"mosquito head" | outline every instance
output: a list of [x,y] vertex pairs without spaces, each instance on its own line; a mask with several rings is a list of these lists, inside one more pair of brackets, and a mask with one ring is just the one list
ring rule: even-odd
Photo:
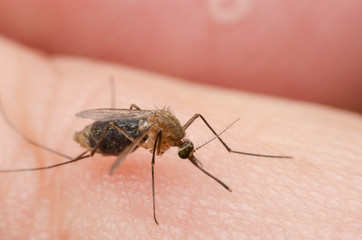
[[186,139],[185,140],[184,139],[180,145],[179,144],[179,149],[178,153],[179,157],[183,159],[187,159],[191,157],[194,151],[194,146],[192,142],[190,140]]

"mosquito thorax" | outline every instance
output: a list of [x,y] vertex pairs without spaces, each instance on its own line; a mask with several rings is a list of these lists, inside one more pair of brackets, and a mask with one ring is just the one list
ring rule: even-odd
[[194,151],[194,146],[192,142],[189,140],[187,139],[183,141],[179,147],[178,154],[180,158],[185,159],[190,158]]
[[162,138],[163,136],[163,140],[169,141],[171,144],[173,146],[185,137],[185,132],[182,126],[176,117],[167,109],[158,109],[160,110],[155,110],[152,115],[148,119],[149,122],[156,124],[158,129],[161,129],[163,133]]
[[152,126],[148,134],[147,135],[148,139],[145,143],[141,144],[142,147],[148,149],[152,152],[158,131],[162,131],[162,135],[161,139],[160,148],[156,155],[161,155],[171,147],[175,146],[179,146],[179,144],[185,136],[185,132],[182,126],[176,117],[167,109],[158,109],[153,111],[151,115],[147,118],[147,123]]

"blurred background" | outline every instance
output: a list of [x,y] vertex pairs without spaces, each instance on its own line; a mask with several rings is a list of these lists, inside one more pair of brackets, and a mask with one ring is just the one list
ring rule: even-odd
[[67,54],[106,60],[195,82],[323,104],[362,113],[362,0],[279,1],[231,0],[177,1],[164,0],[152,1],[122,1],[68,0],[58,1],[36,0],[20,1],[0,0],[0,35],[41,50],[49,54]]

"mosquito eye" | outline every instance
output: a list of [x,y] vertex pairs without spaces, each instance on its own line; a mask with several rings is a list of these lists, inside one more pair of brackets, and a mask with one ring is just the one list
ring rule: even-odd
[[183,159],[185,159],[189,158],[190,154],[193,152],[194,148],[193,144],[190,142],[187,143],[183,145],[185,146],[180,147],[179,151],[178,152],[179,157]]

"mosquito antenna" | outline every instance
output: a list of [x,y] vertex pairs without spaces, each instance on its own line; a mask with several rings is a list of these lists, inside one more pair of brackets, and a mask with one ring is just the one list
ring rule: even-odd
[[226,131],[233,125],[241,119],[239,118],[237,119],[226,127],[225,129],[216,136],[212,138],[195,149],[195,151],[203,147],[211,142],[217,138],[217,136],[220,136]]
[[115,100],[116,102],[115,95],[115,83],[113,75],[111,75],[109,79],[110,90],[111,100],[111,108],[115,108]]
[[33,168],[15,169],[0,170],[0,173],[5,173],[18,172],[22,172],[35,171],[48,169],[53,168],[64,165],[72,163],[86,158],[90,157],[90,154],[85,155],[85,154],[90,151],[87,150],[77,157],[69,161],[64,162],[48,166],[44,167]]
[[33,140],[29,138],[21,132],[17,126],[15,126],[8,116],[2,103],[1,96],[0,99],[0,110],[1,114],[7,125],[11,128],[20,136],[26,141],[31,144],[35,146],[39,147],[50,152],[62,157],[72,160],[73,158],[58,151],[54,150],[36,142]]

